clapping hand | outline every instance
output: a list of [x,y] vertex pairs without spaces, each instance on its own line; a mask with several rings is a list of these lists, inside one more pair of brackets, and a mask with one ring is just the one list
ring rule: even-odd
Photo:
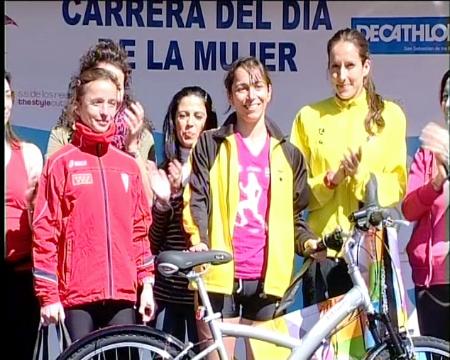
[[168,177],[171,187],[172,193],[175,193],[181,189],[182,185],[182,164],[176,159],[174,159],[169,163],[168,168]]
[[124,112],[126,116],[124,119],[128,127],[128,133],[126,141],[126,146],[128,152],[133,152],[137,151],[138,147],[139,136],[142,128],[144,124],[144,110],[142,106],[139,102],[134,102],[129,105],[129,108],[125,108]]
[[341,163],[342,167],[343,165],[345,175],[353,177],[357,174],[359,166],[362,156],[362,151],[361,147],[359,147],[357,152],[355,152],[350,149],[348,149],[348,154],[344,154],[344,158]]
[[438,162],[443,165],[448,167],[449,159],[449,130],[433,122],[429,122],[424,128],[420,136],[420,139],[422,143],[422,147],[429,150],[434,153]]
[[146,168],[149,179],[150,185],[155,195],[160,202],[168,204],[170,199],[171,193],[171,184],[166,173],[163,169],[158,169],[155,163],[151,161],[147,161]]

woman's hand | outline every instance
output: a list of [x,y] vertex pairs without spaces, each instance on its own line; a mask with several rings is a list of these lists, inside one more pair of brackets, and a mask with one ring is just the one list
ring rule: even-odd
[[140,301],[139,312],[142,316],[142,319],[144,323],[150,321],[153,317],[155,313],[155,305],[152,285],[149,283],[144,283],[140,297]]
[[189,251],[194,252],[208,251],[209,250],[207,245],[204,243],[201,242],[197,244],[190,247],[189,250]]
[[348,154],[344,154],[344,158],[341,163],[342,167],[343,165],[345,175],[353,177],[357,174],[362,155],[362,150],[360,146],[358,150],[359,151],[355,152],[354,152],[350,149],[348,149]]
[[182,164],[176,159],[174,159],[169,163],[168,168],[168,179],[170,183],[172,193],[175,193],[181,190],[182,186]]
[[126,151],[133,153],[138,151],[138,147],[139,137],[144,124],[144,110],[142,106],[139,102],[134,102],[129,105],[129,108],[124,108],[125,115],[124,119],[128,127],[128,133],[127,137],[125,141]]
[[317,251],[318,244],[320,240],[318,239],[309,239],[305,241],[304,246],[304,254],[318,261],[322,261],[326,259],[327,253],[326,249],[319,251]]
[[40,311],[41,317],[41,323],[45,326],[47,326],[52,323],[58,323],[60,320],[62,323],[65,319],[65,314],[63,306],[62,306],[61,302],[60,302],[48,305],[41,307]]
[[146,168],[151,188],[154,194],[160,202],[168,204],[170,199],[171,193],[171,184],[166,173],[163,169],[158,169],[156,165],[153,161],[147,161]]
[[421,133],[420,138],[422,143],[422,147],[429,150],[434,153],[437,161],[442,164],[448,167],[449,159],[449,130],[433,122],[429,122],[424,128]]

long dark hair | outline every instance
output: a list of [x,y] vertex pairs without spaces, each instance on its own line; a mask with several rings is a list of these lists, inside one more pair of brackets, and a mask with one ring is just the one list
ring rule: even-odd
[[[13,130],[10,119],[9,120],[5,125],[5,139],[9,145],[13,148],[20,148],[21,146],[22,141],[19,137]],[[11,74],[5,70],[5,80],[7,81],[11,88]],[[11,89],[12,94],[12,99],[14,103],[14,93]]]
[[450,76],[450,70],[447,70],[444,74],[441,80],[440,86],[439,97],[440,105],[444,99],[443,97],[444,93],[444,90],[447,82]]
[[203,130],[208,130],[217,127],[217,116],[215,110],[213,109],[213,105],[211,97],[205,90],[198,86],[189,86],[183,88],[174,95],[168,107],[163,124],[164,143],[165,155],[166,159],[181,159],[181,155],[180,148],[181,146],[176,134],[176,114],[181,100],[185,97],[193,95],[203,100],[205,107],[207,116]]
[[[385,122],[382,116],[382,113],[384,109],[384,101],[381,95],[376,92],[375,85],[369,73],[364,79],[363,85],[366,90],[366,97],[369,111],[365,119],[365,129],[370,135],[374,135],[373,126],[375,123],[380,131],[385,127]],[[366,39],[362,33],[355,29],[346,28],[338,31],[331,37],[327,44],[328,64],[328,69],[330,66],[330,54],[334,46],[339,42],[350,42],[358,49],[360,58],[363,64],[370,59],[369,45]]]

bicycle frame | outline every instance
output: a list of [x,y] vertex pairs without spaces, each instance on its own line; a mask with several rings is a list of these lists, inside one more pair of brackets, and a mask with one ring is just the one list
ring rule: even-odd
[[348,235],[343,247],[343,255],[348,267],[348,271],[354,285],[350,291],[345,294],[341,300],[328,310],[305,336],[301,340],[287,335],[282,335],[273,331],[255,327],[249,325],[225,323],[220,320],[221,314],[213,312],[206,288],[201,275],[193,270],[187,276],[189,280],[194,281],[197,285],[199,294],[206,311],[206,315],[203,320],[209,325],[214,342],[194,357],[191,360],[201,359],[210,353],[217,350],[221,360],[228,359],[222,337],[226,336],[250,338],[260,340],[291,349],[290,360],[305,360],[310,359],[316,349],[348,315],[357,309],[362,308],[367,314],[375,314],[374,308],[371,302],[368,289],[355,260],[358,250],[360,241],[364,234],[361,230],[355,230],[352,236]]

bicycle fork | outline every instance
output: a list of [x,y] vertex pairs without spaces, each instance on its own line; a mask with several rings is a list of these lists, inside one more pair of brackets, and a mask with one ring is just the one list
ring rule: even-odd
[[[374,340],[377,345],[381,345],[383,341],[383,338],[388,340],[388,347],[390,355],[392,359],[406,359],[411,360],[415,359],[413,352],[410,348],[402,339],[400,334],[394,327],[390,318],[388,314],[384,313],[374,313],[372,314],[368,314],[369,329],[372,336],[373,336]],[[382,336],[376,324],[377,321],[381,322],[386,328],[387,336]]]

